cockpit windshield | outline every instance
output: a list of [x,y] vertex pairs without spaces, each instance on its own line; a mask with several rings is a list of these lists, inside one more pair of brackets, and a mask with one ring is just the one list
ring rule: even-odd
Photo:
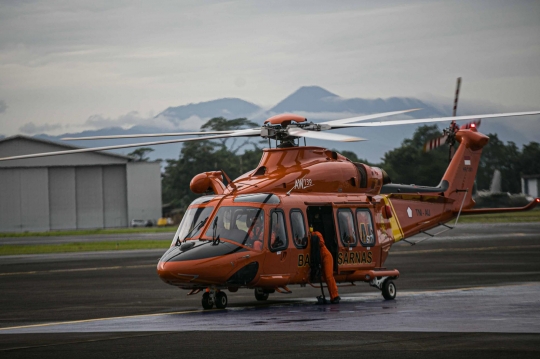
[[219,238],[228,240],[250,247],[258,251],[262,250],[264,234],[264,210],[259,208],[249,207],[236,207],[221,207],[215,216],[205,235],[206,237],[216,239],[219,235]]
[[186,211],[175,235],[173,239],[172,245],[179,245],[181,241],[197,236],[200,232],[213,210],[213,207],[201,207],[197,208],[191,208]]

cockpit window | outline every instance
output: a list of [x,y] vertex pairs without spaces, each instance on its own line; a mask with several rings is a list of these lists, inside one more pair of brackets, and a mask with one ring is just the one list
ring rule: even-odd
[[260,193],[258,194],[254,194],[238,195],[234,200],[235,203],[249,202],[254,203],[277,204],[281,203],[278,196],[271,194]]
[[264,210],[252,207],[239,207],[221,207],[213,219],[204,237],[215,239],[219,236],[219,238],[229,240],[252,248],[257,251],[262,250],[263,237],[264,233]]
[[214,207],[201,207],[197,208],[191,208],[186,211],[176,233],[171,245],[179,245],[179,243],[185,239],[193,238],[198,236],[212,212]]

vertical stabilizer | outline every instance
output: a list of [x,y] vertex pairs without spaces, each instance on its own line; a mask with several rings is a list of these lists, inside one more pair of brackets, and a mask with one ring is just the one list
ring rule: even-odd
[[443,181],[449,182],[449,187],[444,193],[446,197],[454,199],[453,210],[458,212],[463,202],[463,208],[465,209],[473,207],[475,203],[472,197],[472,193],[474,182],[478,168],[483,147],[488,143],[489,139],[488,137],[480,133],[474,128],[459,130],[456,134],[456,139],[460,144],[443,177]]

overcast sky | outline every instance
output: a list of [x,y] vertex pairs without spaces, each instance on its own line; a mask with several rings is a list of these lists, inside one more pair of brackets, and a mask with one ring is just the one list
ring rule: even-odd
[[53,134],[83,130],[88,119],[97,116],[114,119],[124,116],[146,117],[157,114],[167,107],[227,97],[237,97],[265,106],[272,106],[301,86],[317,85],[344,97],[384,98],[394,96],[411,96],[427,99],[453,96],[456,76],[463,76],[462,96],[475,101],[488,101],[512,110],[540,109],[540,1],[364,1],[148,1],[0,0],[0,134],[11,135],[20,132],[21,126],[27,132],[46,132]]

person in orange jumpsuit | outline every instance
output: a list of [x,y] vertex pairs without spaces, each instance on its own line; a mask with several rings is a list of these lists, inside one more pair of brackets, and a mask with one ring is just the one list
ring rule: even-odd
[[338,290],[335,279],[333,275],[333,259],[332,255],[328,249],[326,248],[324,239],[321,233],[317,231],[313,231],[312,227],[310,227],[311,234],[319,237],[320,252],[322,265],[323,269],[324,277],[327,284],[331,299],[331,304],[338,304],[341,298],[339,297]]

